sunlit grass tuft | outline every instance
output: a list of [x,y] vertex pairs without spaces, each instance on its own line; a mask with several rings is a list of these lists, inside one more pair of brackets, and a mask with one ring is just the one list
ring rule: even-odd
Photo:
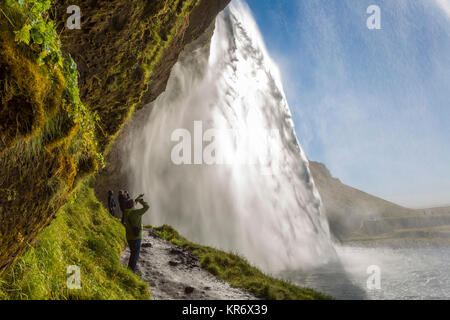
[[[93,190],[82,184],[65,206],[60,209],[56,219],[39,236],[34,246],[29,248],[0,279],[0,299],[149,299],[150,295],[148,285],[121,264],[119,257],[126,244],[124,229],[120,222],[110,216],[95,196]],[[67,268],[71,265],[79,266],[81,273],[81,290],[68,290],[67,285]]]

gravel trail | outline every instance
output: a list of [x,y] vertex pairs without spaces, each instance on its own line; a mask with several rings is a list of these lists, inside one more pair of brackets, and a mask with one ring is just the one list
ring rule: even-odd
[[[197,258],[188,250],[177,246],[156,236],[152,230],[144,230],[143,237],[142,247],[137,267],[137,274],[141,276],[143,280],[150,284],[152,299],[157,300],[209,300],[213,299],[222,300],[251,300],[256,299],[253,295],[241,289],[233,288],[227,283],[218,279],[213,275],[207,271],[201,268]],[[126,248],[121,257],[122,264],[127,265],[130,250]]]

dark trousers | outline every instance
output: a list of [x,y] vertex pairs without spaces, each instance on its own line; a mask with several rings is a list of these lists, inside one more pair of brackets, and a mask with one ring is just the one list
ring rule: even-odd
[[121,222],[124,226],[125,224],[125,214],[124,210],[121,210],[121,215],[122,213],[121,218]]
[[139,258],[141,247],[142,238],[137,240],[129,240],[128,243],[130,250],[130,256],[128,266],[129,270],[130,268],[134,273],[136,270],[136,266]]

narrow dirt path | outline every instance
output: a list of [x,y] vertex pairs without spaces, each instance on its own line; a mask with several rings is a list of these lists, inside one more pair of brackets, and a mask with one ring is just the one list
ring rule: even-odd
[[[139,261],[137,267],[137,274],[141,276],[143,280],[149,283],[151,288],[152,299],[157,300],[208,300],[212,299],[227,300],[251,300],[256,299],[253,295],[240,289],[233,288],[227,283],[218,279],[206,270],[202,269],[196,257],[188,250],[179,247],[158,237],[150,230],[145,230],[143,236],[143,242]],[[128,247],[121,256],[121,260],[124,265],[127,265],[129,254]]]

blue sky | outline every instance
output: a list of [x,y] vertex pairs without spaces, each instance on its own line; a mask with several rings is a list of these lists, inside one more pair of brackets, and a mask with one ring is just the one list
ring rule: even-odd
[[[280,68],[286,93],[293,115],[298,137],[309,159],[324,162],[332,173],[344,183],[402,205],[415,208],[450,205],[450,0],[247,0],[264,37],[269,52]],[[377,4],[381,9],[381,30],[369,30],[366,26],[367,6]]]

